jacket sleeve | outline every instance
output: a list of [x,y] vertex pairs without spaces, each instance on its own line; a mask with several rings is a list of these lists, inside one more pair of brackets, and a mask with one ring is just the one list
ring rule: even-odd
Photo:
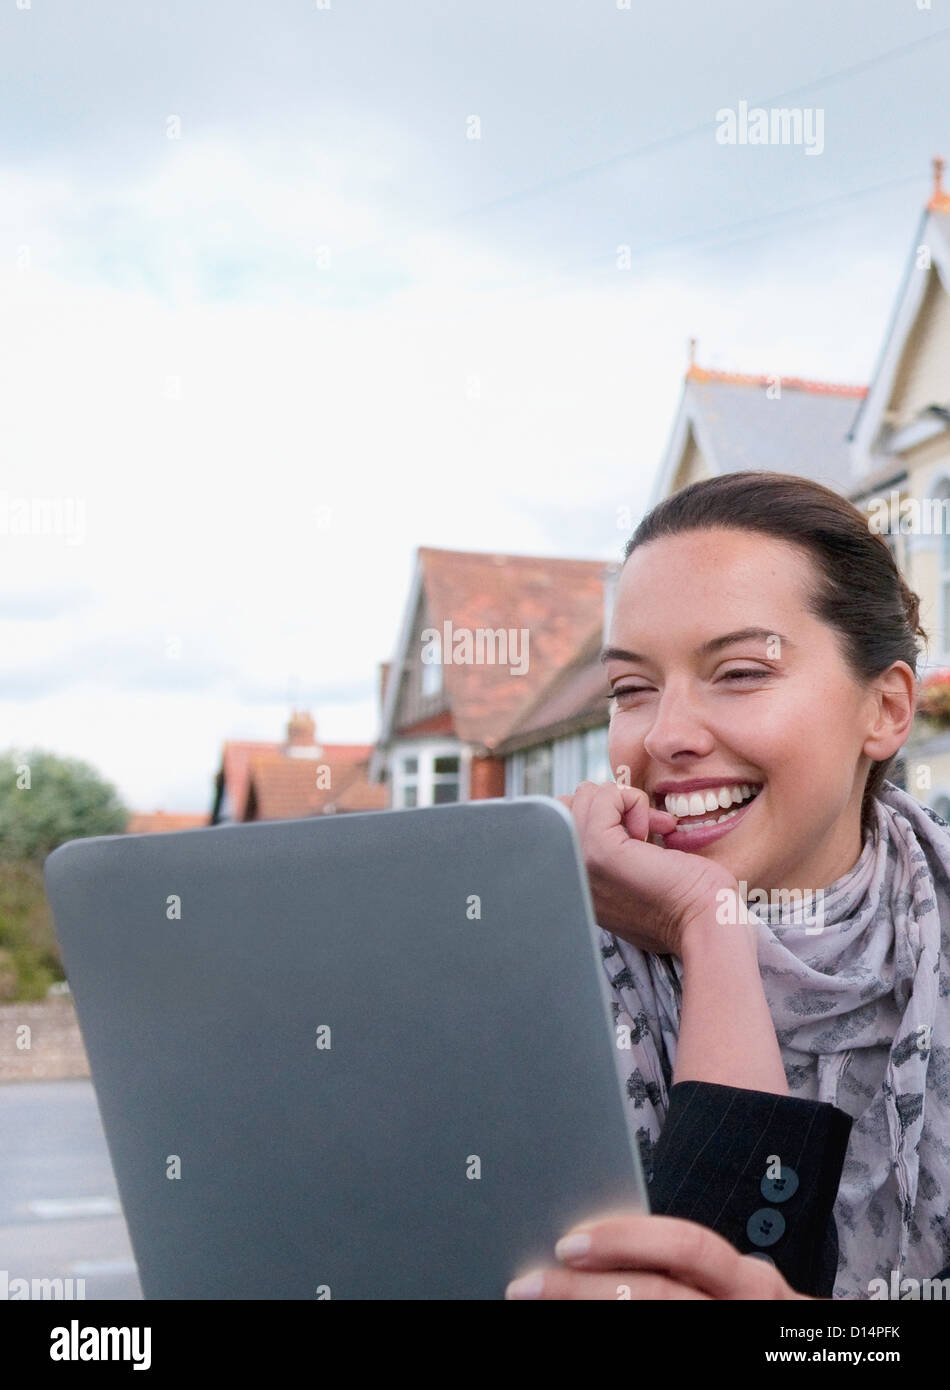
[[755,1254],[771,1259],[795,1291],[817,1297],[832,1298],[838,1259],[838,1244],[833,1212],[852,1123],[847,1114],[831,1104],[694,1081],[685,1081],[671,1086],[667,1119],[655,1148],[649,1205],[654,1213],[682,1217],[714,1229],[743,1254]]

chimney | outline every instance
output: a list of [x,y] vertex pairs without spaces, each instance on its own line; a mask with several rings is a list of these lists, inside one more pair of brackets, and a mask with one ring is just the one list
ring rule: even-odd
[[382,713],[385,701],[387,682],[391,666],[391,662],[379,662],[379,681],[378,692],[380,715],[380,722],[382,718]]
[[294,710],[291,714],[287,727],[287,738],[284,747],[285,756],[311,758],[321,756],[323,750],[317,745],[315,736],[316,730],[314,718],[307,712]]
[[942,180],[947,161],[938,155],[932,159],[933,179],[933,187],[931,197],[927,205],[927,211],[950,212],[950,196],[944,188]]

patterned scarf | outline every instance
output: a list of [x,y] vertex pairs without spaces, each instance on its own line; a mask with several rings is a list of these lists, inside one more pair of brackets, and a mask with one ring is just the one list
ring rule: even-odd
[[[950,933],[950,826],[905,792],[886,780],[873,806],[875,820],[856,865],[824,890],[821,917],[808,904],[781,902],[759,907],[750,894],[749,913],[757,935],[759,964],[791,1095],[834,1103],[854,1120],[834,1213],[840,1252],[835,1298],[869,1298],[871,1279],[931,1278],[950,1263],[950,968],[941,949],[944,932]],[[630,1028],[631,1049],[616,1052],[627,1096],[634,1107],[637,1133],[648,1177],[652,1169],[652,1152],[667,1112],[679,1024],[682,970],[678,958],[648,954],[598,928],[612,994],[614,1022]]]

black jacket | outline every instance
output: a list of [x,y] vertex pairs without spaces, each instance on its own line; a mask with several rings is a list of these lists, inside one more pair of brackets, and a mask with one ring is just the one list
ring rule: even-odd
[[[796,1291],[820,1298],[832,1298],[838,1259],[838,1239],[832,1213],[852,1124],[851,1117],[831,1104],[688,1080],[672,1085],[667,1119],[653,1153],[653,1176],[649,1191],[652,1212],[689,1219],[714,1229],[742,1253],[769,1257]],[[950,1265],[934,1277],[950,1279]]]
[[688,1080],[671,1086],[668,1116],[653,1154],[653,1177],[649,1191],[652,1212],[685,1218],[712,1228],[744,1254],[757,1254],[771,1259],[796,1292],[831,1298],[838,1262],[838,1238],[832,1213],[851,1129],[851,1117],[831,1104]]

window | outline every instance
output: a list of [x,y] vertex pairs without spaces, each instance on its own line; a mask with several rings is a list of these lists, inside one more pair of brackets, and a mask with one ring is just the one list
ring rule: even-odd
[[460,760],[458,755],[442,755],[433,758],[432,784],[433,788],[433,805],[459,801],[459,776]]
[[552,748],[550,743],[526,750],[524,754],[524,770],[523,775],[525,795],[552,795],[553,769]]
[[588,730],[583,736],[583,772],[580,780],[592,781],[599,784],[612,780],[611,772],[609,764],[607,743],[608,731],[607,726]]
[[418,758],[413,755],[399,759],[399,774],[398,779],[399,795],[397,805],[408,808],[415,807],[418,803]]
[[462,797],[462,761],[458,752],[452,751],[444,744],[433,746],[418,746],[413,753],[397,753],[393,763],[394,768],[392,808],[407,808],[458,802]]

